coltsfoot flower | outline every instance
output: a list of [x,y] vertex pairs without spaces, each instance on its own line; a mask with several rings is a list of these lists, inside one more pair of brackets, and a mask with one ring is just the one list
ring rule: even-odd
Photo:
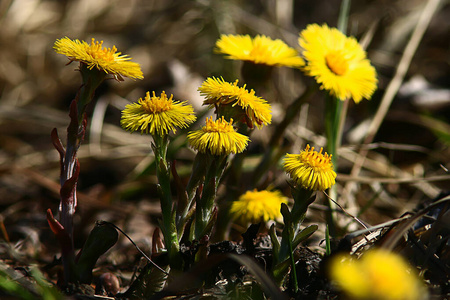
[[304,62],[296,50],[290,47],[282,41],[278,39],[274,40],[263,35],[258,35],[252,39],[249,35],[233,35],[222,35],[216,43],[215,53],[227,54],[226,58],[230,59],[248,61],[258,64],[263,64],[271,66],[284,66],[296,68],[303,66]]
[[105,72],[105,73],[114,75],[117,79],[122,80],[122,76],[123,76],[135,79],[143,79],[143,74],[139,64],[134,62],[128,61],[132,59],[127,55],[122,55],[121,52],[117,52],[117,48],[114,46],[111,48],[103,48],[103,41],[98,42],[92,37],[91,44],[78,40],[79,39],[72,40],[66,37],[56,40],[54,47],[53,47],[57,53],[65,55],[72,61],[79,61],[82,63],[86,64],[89,69],[97,68],[97,69]]
[[334,172],[331,160],[332,155],[328,155],[326,152],[322,154],[323,149],[321,148],[319,152],[316,151],[308,145],[300,154],[286,154],[284,161],[284,169],[296,183],[305,189],[309,190],[320,191],[328,189],[335,184],[336,173]]
[[233,83],[226,82],[222,78],[208,77],[199,88],[201,95],[207,97],[203,104],[214,105],[225,105],[238,106],[244,111],[246,116],[252,124],[260,128],[264,125],[270,124],[272,117],[270,104],[264,99],[255,95],[255,90],[248,91],[245,86],[241,87],[238,86],[238,79]]
[[187,136],[190,145],[195,149],[202,153],[206,153],[209,152],[214,155],[224,155],[240,153],[244,151],[248,145],[249,139],[248,137],[237,132],[235,130],[232,125],[233,119],[228,122],[223,117],[215,121],[211,117],[206,119],[206,124],[200,130],[192,131]]
[[287,198],[282,195],[280,191],[267,191],[269,190],[257,191],[256,189],[252,191],[248,191],[231,204],[230,213],[233,219],[240,224],[257,223],[263,221],[275,220],[281,216],[280,208],[282,203],[287,204]]
[[169,99],[163,90],[160,97],[157,97],[154,91],[152,97],[148,91],[144,99],[140,98],[137,103],[128,104],[122,112],[121,125],[124,129],[132,132],[140,130],[143,133],[154,135],[156,134],[160,136],[167,135],[171,131],[176,132],[176,127],[181,128],[185,128],[187,127],[196,120],[193,107],[185,102],[174,101],[172,94]]
[[426,291],[423,283],[408,264],[401,256],[386,250],[378,249],[374,250],[370,250],[362,256],[359,260],[353,259],[347,255],[338,255],[331,260],[330,267],[330,277],[346,294],[354,299],[394,300],[417,300],[426,298]]
[[372,96],[377,87],[376,71],[367,58],[365,52],[355,38],[346,36],[335,28],[330,28],[326,25],[310,24],[300,34],[299,41],[306,63],[303,68],[307,75],[315,78],[320,87],[341,100],[352,98],[357,104],[364,98],[369,100]]

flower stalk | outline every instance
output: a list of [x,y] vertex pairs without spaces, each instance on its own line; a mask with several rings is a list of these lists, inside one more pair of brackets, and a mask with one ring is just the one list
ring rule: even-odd
[[64,270],[64,284],[81,280],[80,275],[76,268],[73,234],[73,220],[77,205],[77,195],[76,191],[80,168],[77,156],[77,152],[84,138],[87,125],[86,107],[91,102],[98,87],[106,78],[108,74],[112,74],[116,79],[125,76],[136,78],[143,78],[139,64],[132,62],[128,62],[129,58],[116,52],[116,47],[103,49],[102,42],[95,42],[93,38],[90,45],[82,41],[70,39],[66,37],[55,41],[54,48],[56,52],[67,56],[71,62],[79,61],[79,69],[82,79],[82,84],[75,98],[71,103],[69,111],[70,121],[67,130],[66,148],[63,145],[55,128],[51,134],[52,142],[60,156],[60,220],[55,219],[50,209],[47,212],[47,219],[50,227],[61,244],[61,251]]
[[151,95],[148,91],[145,97],[140,99],[134,103],[128,104],[122,112],[121,125],[124,129],[132,132],[137,131],[151,135],[153,139],[151,146],[155,157],[156,173],[158,180],[157,188],[160,200],[162,219],[160,224],[164,237],[166,249],[169,256],[169,262],[171,266],[176,269],[180,269],[182,265],[179,254],[179,245],[189,208],[189,200],[185,199],[179,204],[187,206],[180,209],[182,215],[177,217],[177,208],[172,197],[171,186],[171,179],[170,175],[171,169],[167,160],[167,152],[169,144],[169,131],[175,132],[177,128],[185,128],[196,120],[192,106],[187,103],[173,100],[173,95],[168,96],[164,91],[157,97],[154,91]]
[[212,220],[215,204],[215,200],[219,183],[224,171],[228,156],[229,155],[208,155],[208,165],[205,177],[203,189],[201,196],[197,198],[196,205],[196,215],[195,222],[194,239],[199,240],[204,236],[208,234],[207,229],[211,226],[207,226]]
[[[274,263],[273,274],[277,281],[281,283],[283,270],[287,268],[286,262],[290,257],[291,272],[295,272],[295,262],[293,256],[293,252],[299,244],[302,241],[311,235],[317,229],[317,225],[308,227],[301,230],[300,228],[306,215],[309,205],[316,199],[312,196],[315,191],[322,191],[329,188],[335,184],[335,180],[336,174],[333,170],[333,166],[331,162],[331,157],[326,153],[322,153],[323,149],[318,152],[308,145],[300,154],[286,154],[284,161],[284,169],[293,180],[295,186],[292,187],[292,195],[294,199],[294,204],[291,212],[285,204],[283,204],[281,210],[285,224],[282,234],[282,239],[280,243],[273,241],[276,237],[274,232],[271,233],[271,240],[278,246],[274,247],[278,252],[274,254]],[[292,274],[292,280],[296,280],[295,274]],[[294,282],[294,290],[298,289]]]
[[152,143],[152,148],[155,156],[156,168],[156,173],[158,180],[158,191],[162,214],[162,230],[166,246],[166,249],[172,262],[176,261],[179,249],[179,240],[176,223],[175,222],[175,214],[173,201],[171,193],[170,170],[167,160],[167,151],[169,142],[168,139],[168,135],[159,136],[159,135],[153,136],[154,143]]
[[202,194],[196,199],[196,214],[194,234],[194,238],[198,240],[205,235],[213,216],[214,204],[219,183],[225,168],[228,156],[232,153],[236,154],[241,153],[245,150],[249,141],[248,137],[237,132],[233,125],[233,118],[228,123],[223,116],[215,121],[211,117],[206,119],[205,125],[199,130],[189,132],[188,137],[189,144],[206,158],[206,170]]
[[[64,269],[64,279],[66,283],[73,282],[76,278],[74,268],[75,264],[74,260],[73,225],[73,220],[77,205],[77,200],[76,189],[80,168],[77,157],[77,153],[85,134],[87,123],[87,118],[85,112],[86,107],[92,100],[94,96],[94,92],[99,85],[105,78],[105,74],[96,70],[88,70],[85,65],[81,62],[80,69],[83,79],[83,83],[76,97],[71,103],[69,112],[70,122],[67,131],[67,144],[65,150],[55,128],[52,132],[52,140],[55,147],[58,151],[60,155],[60,167],[61,165],[60,180],[61,187],[60,194],[60,219],[61,231],[55,235],[60,238],[60,243],[62,245],[62,258]],[[48,216],[48,222],[54,230],[56,220],[52,216]],[[61,241],[62,235],[64,237]]]

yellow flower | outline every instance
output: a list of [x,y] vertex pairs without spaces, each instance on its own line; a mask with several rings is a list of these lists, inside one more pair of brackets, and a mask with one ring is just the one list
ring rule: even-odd
[[271,66],[277,66],[300,67],[304,65],[303,59],[299,56],[297,51],[287,45],[282,41],[278,39],[274,40],[263,35],[258,35],[253,39],[248,35],[233,35],[221,35],[220,39],[216,42],[215,52],[228,55],[226,58],[237,60],[250,61],[256,64],[263,64]]
[[257,191],[256,189],[252,191],[248,191],[244,194],[240,196],[238,200],[233,202],[230,209],[230,213],[233,219],[241,224],[254,223],[265,221],[274,220],[282,216],[280,211],[282,202],[287,204],[287,198],[282,195],[280,191],[267,191],[269,190]]
[[338,255],[331,260],[330,267],[330,277],[344,292],[353,298],[357,299],[398,300],[416,300],[423,299],[426,293],[423,283],[402,257],[398,255],[385,250],[378,249],[376,250],[370,250],[366,253],[358,260],[353,260],[347,255]]
[[111,48],[102,48],[103,41],[99,42],[94,40],[93,37],[90,45],[84,41],[72,40],[67,37],[55,41],[54,48],[57,53],[65,55],[72,61],[79,61],[87,65],[89,69],[96,68],[105,72],[105,73],[113,75],[120,80],[122,75],[123,76],[131,78],[143,79],[143,74],[138,63],[129,61],[131,58],[126,55],[122,55],[121,52],[117,52],[117,48],[114,46]]
[[194,113],[193,107],[185,102],[173,101],[173,96],[172,94],[169,99],[163,90],[160,97],[157,97],[154,91],[151,97],[148,91],[144,99],[140,98],[137,103],[128,104],[122,112],[121,125],[124,129],[133,132],[139,130],[143,133],[154,135],[156,134],[160,136],[167,135],[169,131],[177,132],[176,131],[175,127],[185,128],[196,120]]
[[213,122],[212,117],[206,119],[206,124],[202,129],[190,132],[187,137],[190,145],[195,149],[202,153],[210,152],[214,155],[227,155],[231,153],[240,153],[245,150],[249,141],[248,137],[237,132],[235,130],[232,125],[233,119],[228,122],[223,117],[215,121]]
[[355,38],[351,37],[347,37],[336,28],[330,28],[326,25],[320,26],[316,24],[312,24],[300,33],[299,43],[303,51],[303,55],[306,61],[304,69],[307,75],[314,77],[322,89],[328,90],[331,94],[342,100],[351,97],[356,103],[360,102],[363,98],[370,99],[377,87],[376,71],[367,58],[365,52]]
[[314,147],[310,148],[309,144],[300,154],[287,154],[284,160],[284,169],[296,183],[306,189],[315,191],[328,189],[335,184],[336,173],[333,170],[333,165],[331,161],[331,156],[326,153],[322,154],[323,148],[321,148],[319,152],[314,151]]
[[211,106],[220,104],[223,105],[231,104],[231,106],[240,106],[251,123],[259,128],[263,125],[267,125],[271,123],[272,116],[271,115],[271,105],[265,100],[255,95],[255,91],[253,89],[249,92],[245,87],[245,85],[242,87],[237,86],[239,80],[236,80],[233,84],[225,81],[221,78],[209,77],[202,84],[199,88],[201,95],[207,97],[203,104],[208,104]]

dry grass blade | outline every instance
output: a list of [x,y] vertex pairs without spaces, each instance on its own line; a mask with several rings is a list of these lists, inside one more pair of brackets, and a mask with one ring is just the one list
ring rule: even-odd
[[372,177],[363,177],[359,176],[355,177],[345,174],[338,174],[337,180],[340,181],[347,182],[349,181],[363,183],[371,183],[375,182],[382,183],[408,183],[427,182],[446,181],[450,181],[450,175],[442,175],[426,177],[418,178],[394,178]]
[[410,228],[421,218],[434,208],[446,202],[450,202],[450,196],[446,196],[414,214],[410,217],[405,220],[403,220],[401,224],[394,230],[396,231],[392,233],[382,242],[381,247],[386,249],[391,250],[395,247],[397,243]]

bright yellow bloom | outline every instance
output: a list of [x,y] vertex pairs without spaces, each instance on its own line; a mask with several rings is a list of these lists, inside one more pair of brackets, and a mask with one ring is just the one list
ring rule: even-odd
[[72,61],[79,61],[87,65],[89,69],[96,68],[114,76],[120,80],[122,75],[123,76],[131,78],[143,79],[143,74],[138,63],[129,61],[131,58],[127,55],[122,55],[121,52],[117,52],[117,48],[114,46],[111,48],[102,48],[103,41],[97,42],[93,37],[90,45],[84,41],[77,40],[72,40],[67,37],[55,41],[54,48],[57,53],[65,55]]
[[199,88],[201,95],[207,97],[203,104],[208,104],[211,106],[220,104],[223,105],[231,104],[233,106],[240,106],[251,123],[259,128],[263,125],[267,125],[271,123],[272,116],[271,113],[271,105],[265,100],[255,95],[255,91],[253,89],[249,92],[245,87],[245,85],[242,87],[237,86],[238,80],[233,83],[226,82],[222,78],[208,77]]
[[273,66],[300,67],[304,65],[303,59],[299,56],[297,51],[287,45],[282,41],[278,39],[274,40],[263,35],[258,35],[253,39],[248,35],[233,35],[221,35],[220,39],[216,42],[215,52],[228,55],[226,58],[237,60],[250,61],[256,64],[263,64]]
[[245,150],[249,141],[248,137],[237,132],[235,130],[232,125],[233,119],[228,122],[223,117],[215,121],[211,117],[206,119],[206,125],[199,130],[189,132],[187,137],[190,145],[195,149],[202,153],[210,152],[214,155],[227,155],[231,153],[240,153]]
[[314,147],[310,148],[309,144],[300,154],[287,154],[284,160],[284,169],[296,183],[306,189],[315,191],[328,189],[335,184],[336,173],[334,172],[331,160],[332,155],[328,155],[326,152],[322,155],[323,148],[321,148],[319,152],[314,151]]
[[407,263],[401,256],[385,250],[377,249],[379,250],[370,250],[366,253],[358,260],[351,259],[349,255],[338,255],[332,259],[330,267],[330,277],[346,294],[355,299],[392,300],[417,300],[426,298],[426,291],[423,283]]
[[269,190],[257,191],[256,189],[252,191],[248,191],[244,194],[240,196],[238,200],[233,202],[230,209],[230,213],[233,219],[241,224],[256,223],[264,221],[274,220],[282,216],[280,211],[282,202],[287,204],[287,198],[282,195],[280,191],[267,191]]
[[314,77],[322,89],[328,90],[331,94],[342,100],[351,97],[356,103],[360,102],[363,98],[370,99],[377,87],[376,71],[367,58],[365,52],[355,38],[346,36],[335,28],[330,28],[326,25],[320,26],[316,24],[312,24],[300,33],[299,43],[303,51],[303,55],[306,61],[305,67],[303,68],[307,75]]
[[193,107],[185,102],[174,101],[172,94],[169,99],[163,90],[160,97],[157,97],[154,91],[151,97],[148,91],[144,99],[140,98],[137,103],[128,104],[122,112],[121,125],[124,129],[133,132],[139,130],[143,133],[154,135],[156,134],[160,136],[167,135],[169,131],[177,132],[176,131],[175,127],[181,128],[185,128],[196,120],[194,113]]

